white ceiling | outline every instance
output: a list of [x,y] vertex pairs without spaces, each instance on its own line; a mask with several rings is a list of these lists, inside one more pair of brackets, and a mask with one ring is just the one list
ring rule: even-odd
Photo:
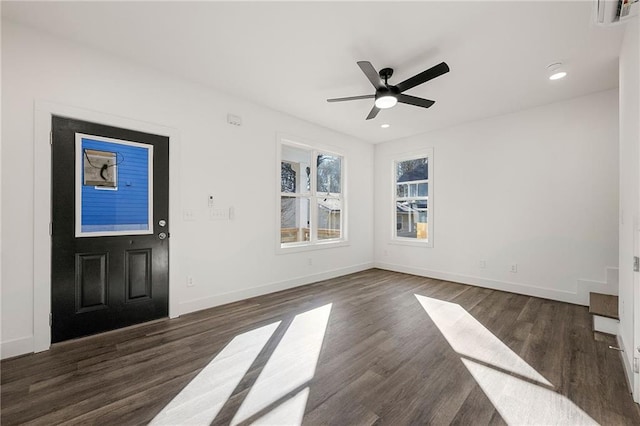
[[[506,113],[616,87],[618,83],[618,55],[624,27],[598,27],[592,22],[594,0],[564,2],[521,1],[499,2],[229,2],[2,2],[2,17],[41,29],[261,104],[374,143],[395,139],[461,123]],[[375,120],[364,121],[372,105],[372,99],[328,104],[325,99],[374,93],[374,89],[356,64],[360,60],[370,61],[376,69],[391,67],[396,71],[390,82],[397,83],[442,61],[448,62],[451,72],[408,91],[412,95],[436,100],[435,105],[427,109],[400,104],[392,109],[381,111]],[[559,60],[565,64],[569,74],[564,80],[552,82],[547,79],[545,66]],[[389,129],[380,129],[382,122],[392,124]]]

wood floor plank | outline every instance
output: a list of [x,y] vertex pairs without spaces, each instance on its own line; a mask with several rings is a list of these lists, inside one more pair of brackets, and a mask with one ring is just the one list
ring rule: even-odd
[[[640,424],[640,413],[627,388],[619,354],[607,348],[612,343],[606,336],[594,340],[587,307],[415,276],[374,269],[173,318],[54,345],[49,351],[1,361],[1,421],[2,425],[27,424],[147,424],[183,390],[196,394],[205,390],[193,390],[190,386],[212,361],[223,362],[219,357],[232,341],[251,331],[275,323],[281,323],[245,373],[230,383],[234,391],[224,400],[212,424],[230,424],[290,328],[293,319],[310,311],[331,304],[319,352],[313,364],[279,360],[282,366],[292,365],[289,372],[269,372],[293,379],[297,371],[306,374],[288,391],[268,401],[241,424],[248,423],[286,408],[300,411],[304,424],[378,425],[431,424],[475,424],[536,423],[537,395],[543,395],[557,409],[574,411],[557,413],[558,418],[589,419],[601,424]],[[305,335],[289,335],[286,340],[299,344],[298,355],[315,343],[305,340]],[[441,315],[429,309],[445,309]],[[420,300],[429,300],[434,303],[423,305]],[[535,375],[526,377],[528,369]]]
[[479,386],[474,386],[463,403],[455,414],[455,416],[451,421],[451,425],[467,425],[476,424],[483,425],[491,423],[493,418],[493,423],[499,423],[502,419],[502,424],[506,424],[499,415],[485,394]]

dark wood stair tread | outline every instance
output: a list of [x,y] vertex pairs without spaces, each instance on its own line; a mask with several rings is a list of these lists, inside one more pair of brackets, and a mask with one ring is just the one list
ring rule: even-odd
[[590,293],[589,314],[596,315],[615,319],[619,319],[618,310],[618,296],[596,293]]

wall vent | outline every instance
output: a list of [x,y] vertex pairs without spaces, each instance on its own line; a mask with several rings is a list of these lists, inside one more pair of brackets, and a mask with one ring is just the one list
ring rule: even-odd
[[628,20],[634,16],[638,15],[638,9],[640,8],[640,4],[639,0],[595,0],[595,19],[597,24],[602,26],[621,24]]

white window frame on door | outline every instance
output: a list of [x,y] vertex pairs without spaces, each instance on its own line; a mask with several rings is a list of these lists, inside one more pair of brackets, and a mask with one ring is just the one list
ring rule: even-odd
[[[433,175],[434,171],[434,155],[433,148],[427,148],[419,151],[397,155],[392,158],[391,165],[391,228],[390,243],[395,244],[432,248],[434,245],[434,183]],[[397,206],[396,208],[397,192],[396,169],[399,162],[410,160],[418,159],[421,158],[427,158],[427,168],[428,172],[427,179],[428,186],[427,207],[427,240],[419,240],[414,238],[398,237],[397,234]]]
[[[276,176],[276,191],[277,196],[276,209],[276,253],[280,254],[339,247],[349,245],[348,240],[347,175],[347,159],[345,155],[334,148],[328,147],[298,137],[277,133]],[[309,241],[281,244],[281,205],[280,200],[282,195],[281,188],[281,175],[282,149],[283,145],[309,151],[311,155],[311,163],[315,162],[318,154],[338,155],[341,159],[341,192],[340,196],[341,204],[341,238],[319,240],[314,229],[314,225],[317,231],[318,215],[317,211],[318,199],[316,184],[316,166],[312,164],[310,179],[310,191],[306,193],[286,194],[291,197],[301,198],[310,198],[310,236]]]
[[[75,214],[75,236],[79,238],[109,236],[140,235],[148,235],[153,234],[154,223],[153,216],[153,145],[138,143],[130,141],[80,133],[76,133],[75,140],[76,162]],[[84,164],[84,152],[82,148],[84,138],[94,141],[105,142],[113,144],[141,148],[147,150],[147,218],[146,229],[113,230],[87,231],[83,231],[83,217],[82,208],[83,204],[81,175]],[[108,188],[111,190],[116,188]]]

